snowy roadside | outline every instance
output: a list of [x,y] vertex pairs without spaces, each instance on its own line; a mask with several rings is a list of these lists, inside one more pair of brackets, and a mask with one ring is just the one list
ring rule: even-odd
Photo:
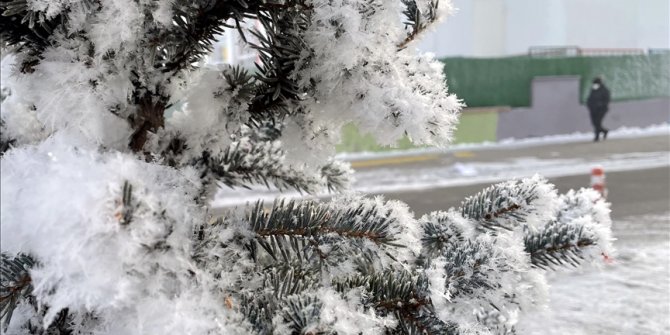
[[548,310],[528,315],[519,321],[519,334],[562,335],[566,334],[579,335],[612,334],[641,335],[670,333],[670,212],[665,214],[633,217],[613,222],[613,233],[618,239],[615,243],[618,253],[613,264],[607,265],[599,269],[585,268],[572,272],[568,271],[549,273],[548,279],[550,286],[550,302]]
[[[613,234],[619,239],[614,243],[618,251],[613,262],[600,268],[583,268],[575,271],[565,270],[548,273],[550,303],[546,310],[527,315],[521,319],[517,329],[519,334],[541,335],[652,334],[670,334],[670,212],[659,215],[633,216],[614,221]],[[478,161],[431,164],[416,164],[409,168],[394,166],[383,166],[357,171],[353,189],[358,192],[371,193],[385,193],[426,190],[444,187],[491,183],[513,178],[526,177],[538,173],[549,178],[583,174],[586,181],[593,165],[605,165],[607,172],[640,170],[670,166],[670,151],[658,151],[600,154],[589,157],[557,158],[519,157],[487,162]],[[432,153],[506,149],[561,143],[591,142],[591,134],[575,134],[493,144],[456,146],[446,151],[433,151]],[[280,194],[270,189],[222,191],[216,199],[215,206],[226,207],[259,200],[271,201]],[[610,138],[638,138],[670,134],[670,127],[666,125],[642,129],[617,130]],[[410,152],[344,155],[339,156],[352,161],[406,155],[419,155],[431,153],[425,150],[416,150]],[[298,193],[284,193],[282,197],[301,197]]]
[[[478,162],[418,167],[408,170],[389,168],[379,168],[356,172],[355,176],[356,180],[352,186],[353,192],[368,193],[384,193],[404,191],[413,191],[487,183],[493,183],[514,178],[521,178],[539,174],[548,178],[587,174],[594,165],[606,166],[608,172],[627,171],[662,167],[670,165],[670,154],[666,151],[615,154],[604,157],[563,159],[541,159],[533,157],[523,157],[497,162]],[[304,196],[296,192],[280,193],[276,190],[261,188],[248,189],[221,189],[212,203],[213,208],[230,207],[260,200],[271,201],[278,197],[295,198]],[[326,197],[330,195],[325,193],[317,196]]]
[[[587,174],[594,165],[601,165],[606,167],[607,172],[625,171],[663,167],[670,165],[670,153],[666,151],[654,151],[611,154],[607,156],[597,155],[590,157],[558,158],[517,157],[490,162],[475,161],[432,164],[419,164],[407,170],[397,166],[379,166],[372,169],[363,169],[356,171],[352,191],[362,193],[381,193],[411,191],[489,183],[493,183],[514,178],[528,177],[537,174],[550,178]],[[569,143],[592,142],[592,133],[577,133],[575,134],[550,136],[517,140],[508,140],[497,143],[465,144],[455,145],[448,149],[422,149],[377,153],[361,153],[339,154],[338,159],[354,162],[405,156],[436,155],[447,154],[466,150],[474,152],[485,150],[509,150]],[[222,208],[236,206],[260,200],[271,201],[278,197],[297,198],[305,196],[295,192],[279,192],[275,189],[268,189],[260,186],[249,189],[220,189],[212,203],[213,208]],[[643,128],[623,128],[611,131],[610,139],[629,139],[650,138],[656,136],[670,136],[670,125],[665,124]],[[331,194],[323,193],[316,197],[327,197]]]
[[[470,151],[485,150],[507,149],[540,146],[550,144],[589,142],[593,141],[593,134],[576,132],[571,134],[553,135],[520,139],[509,138],[496,142],[468,143],[457,144],[444,149],[436,148],[422,148],[403,150],[396,150],[381,152],[371,152],[341,153],[336,156],[337,159],[349,161],[355,161],[393,157],[448,153],[466,150]],[[624,127],[609,131],[609,139],[624,139],[663,135],[670,135],[670,124],[660,124],[642,128],[630,127]]]
[[537,174],[549,178],[585,174],[589,174],[592,167],[596,165],[606,166],[608,172],[626,171],[661,167],[670,165],[669,152],[653,152],[649,153],[636,153],[612,155],[604,159],[540,159],[532,157],[521,157],[507,161],[497,162],[456,163],[450,166],[413,169],[412,174],[398,175],[395,170],[380,169],[375,171],[366,171],[355,174],[358,180],[354,187],[356,191],[367,193],[381,193],[403,191],[414,191],[437,188],[499,182],[504,180],[527,177]]

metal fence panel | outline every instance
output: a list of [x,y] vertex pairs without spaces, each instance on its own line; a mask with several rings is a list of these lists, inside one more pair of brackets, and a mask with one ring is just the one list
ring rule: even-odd
[[582,102],[586,99],[592,78],[601,76],[612,92],[612,99],[616,101],[635,100],[670,96],[670,53],[644,55],[598,56],[556,57],[539,57],[520,56],[500,58],[443,58],[450,91],[457,94],[470,107],[503,106],[522,107],[530,105],[532,78],[540,76],[577,75],[581,77],[581,95]]

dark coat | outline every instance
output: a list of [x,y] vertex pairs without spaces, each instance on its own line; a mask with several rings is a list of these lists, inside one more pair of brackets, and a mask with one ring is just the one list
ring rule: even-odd
[[587,99],[587,106],[590,112],[592,113],[596,112],[605,113],[608,111],[608,106],[610,102],[610,92],[605,85],[601,84],[598,89],[591,89],[590,93]]

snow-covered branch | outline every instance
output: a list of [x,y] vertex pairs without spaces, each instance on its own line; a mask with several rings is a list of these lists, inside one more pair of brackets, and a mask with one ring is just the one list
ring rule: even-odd
[[529,229],[524,242],[526,251],[531,255],[531,261],[535,266],[546,269],[554,268],[566,264],[576,266],[583,262],[590,262],[597,263],[603,260],[609,260],[613,255],[611,231],[611,220],[609,216],[609,206],[597,191],[590,189],[581,189],[577,191],[571,190],[559,197],[557,219],[538,229]]
[[552,185],[547,183],[545,179],[535,176],[535,177],[518,181],[510,181],[497,184],[487,188],[475,195],[464,200],[461,206],[460,211],[463,216],[476,222],[479,229],[495,230],[500,229],[511,230],[527,222],[533,223],[538,222],[542,224],[549,221],[554,214],[557,200],[557,194]]
[[256,184],[264,185],[268,187],[273,186],[282,191],[291,188],[298,191],[313,194],[324,189],[335,191],[342,190],[349,185],[351,172],[347,165],[340,163],[330,162],[313,172],[302,166],[291,166],[285,159],[285,154],[278,141],[255,141],[248,137],[243,137],[232,143],[218,156],[211,156],[208,152],[204,152],[195,162],[194,166],[201,171],[201,177],[205,186],[204,195],[207,200],[214,193],[216,184],[210,178],[229,187],[244,187],[248,188]]
[[[218,187],[252,187],[260,185],[309,193],[345,191],[350,182],[350,167],[331,158],[342,126],[351,123],[389,146],[406,135],[417,144],[446,145],[463,104],[447,90],[442,64],[429,55],[417,53],[408,46],[451,8],[448,0],[193,0],[56,0],[8,0],[0,2],[0,36],[3,50],[13,51],[8,80],[4,77],[0,127],[0,206],[2,266],[0,281],[0,315],[8,334],[343,334],[487,334],[512,330],[518,315],[543,304],[546,288],[541,269],[611,255],[609,209],[594,191],[583,190],[558,197],[553,187],[539,177],[497,184],[464,201],[461,208],[432,213],[417,220],[405,203],[349,194],[322,201],[301,199],[229,209],[220,217],[210,217],[209,198]],[[244,43],[258,51],[257,70],[226,66],[211,69],[200,66],[216,37],[237,28]],[[256,20],[261,28],[252,32],[243,27],[246,20]]]

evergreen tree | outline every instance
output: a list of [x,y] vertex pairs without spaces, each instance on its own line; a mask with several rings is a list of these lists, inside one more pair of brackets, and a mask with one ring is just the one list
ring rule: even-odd
[[[560,195],[542,177],[499,183],[463,201],[461,207],[432,213],[417,219],[403,203],[343,193],[349,183],[350,167],[331,158],[342,126],[352,122],[384,144],[392,144],[405,134],[417,144],[446,145],[462,104],[447,92],[440,62],[414,51],[412,45],[430,26],[451,11],[446,0],[0,0],[0,35],[4,52],[15,57],[9,95],[3,97],[2,112],[0,317],[6,334],[511,334],[519,314],[546,303],[544,271],[600,260],[611,252],[609,206],[591,189]],[[222,217],[211,217],[209,204],[216,187],[249,187],[258,184],[310,194],[326,190],[334,193],[332,200],[281,200],[228,210]],[[237,67],[206,68],[201,61],[224,28],[238,29],[245,42],[259,53],[258,67],[254,71]],[[259,20],[262,29],[248,31],[245,20]],[[166,114],[175,102],[186,102],[185,107]]]

